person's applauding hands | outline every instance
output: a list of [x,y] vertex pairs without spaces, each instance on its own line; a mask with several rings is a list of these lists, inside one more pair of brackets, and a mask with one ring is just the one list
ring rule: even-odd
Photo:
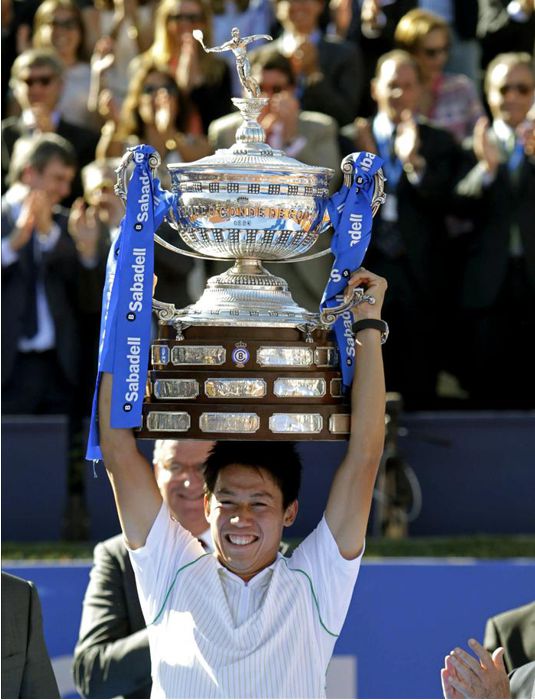
[[418,126],[415,119],[414,114],[407,110],[401,114],[401,119],[397,127],[396,137],[394,146],[396,154],[406,170],[409,172],[414,171],[421,173],[425,166],[425,160],[420,154],[420,148],[421,146]]
[[477,658],[458,647],[445,657],[445,666],[441,670],[441,678],[444,698],[511,698],[509,681],[503,660],[504,650],[501,646],[491,654],[473,638],[467,642]]
[[74,241],[81,260],[85,262],[90,263],[96,259],[99,239],[99,225],[96,212],[93,206],[86,207],[83,198],[78,198],[73,203],[69,217],[68,226],[69,233]]

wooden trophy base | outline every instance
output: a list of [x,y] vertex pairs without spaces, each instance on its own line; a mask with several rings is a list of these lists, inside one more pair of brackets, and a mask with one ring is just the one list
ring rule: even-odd
[[161,325],[158,339],[151,344],[151,355],[143,413],[143,424],[136,434],[138,438],[153,439],[235,440],[347,440],[350,429],[350,409],[348,397],[343,395],[338,353],[332,334],[324,330],[316,330],[306,334],[297,328],[218,326],[192,326],[185,328],[181,340],[175,340],[176,332],[171,325]]

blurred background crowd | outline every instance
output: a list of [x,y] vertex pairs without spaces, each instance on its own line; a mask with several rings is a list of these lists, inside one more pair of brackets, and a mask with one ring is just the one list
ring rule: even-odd
[[[535,3],[531,0],[235,0],[2,0],[2,399],[4,415],[64,413],[79,421],[88,414],[95,375],[101,295],[107,253],[124,211],[113,190],[118,159],[129,145],[145,142],[157,148],[165,163],[193,161],[233,142],[239,119],[230,99],[241,92],[231,53],[206,54],[191,31],[201,29],[208,47],[225,42],[236,25],[242,34],[271,34],[275,41],[250,45],[253,74],[271,102],[260,117],[269,143],[306,163],[334,168],[333,190],[340,184],[340,158],[356,150],[371,150],[384,158],[388,199],[375,220],[373,239],[364,264],[389,280],[385,315],[392,332],[385,350],[387,389],[401,393],[407,411],[448,408],[529,409],[535,406],[534,340],[535,336],[535,192],[534,71]],[[197,298],[216,265],[192,262],[156,246],[157,298],[182,307]],[[332,261],[326,258],[284,267],[284,275],[297,302],[317,310]],[[164,224],[161,235],[171,241],[177,234]]]

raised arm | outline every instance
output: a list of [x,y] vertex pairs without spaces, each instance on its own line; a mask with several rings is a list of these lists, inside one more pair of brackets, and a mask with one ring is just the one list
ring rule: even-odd
[[101,381],[99,397],[99,416],[100,442],[105,464],[112,486],[123,533],[130,547],[136,549],[143,546],[161,506],[162,500],[150,465],[138,450],[132,431],[127,429],[115,429],[110,427],[110,415],[112,378],[110,374],[104,373]]
[[[347,559],[355,558],[362,550],[377,471],[384,445],[385,390],[380,331],[369,328],[360,331],[355,341],[356,357],[356,367],[351,396],[351,433],[346,456],[336,472],[330,492],[325,513],[327,522],[343,557]],[[360,267],[352,276],[349,282],[350,287],[364,287],[369,295],[376,299],[374,306],[366,302],[359,305],[353,310],[356,321],[365,318],[380,319],[383,300],[387,285],[385,280]]]

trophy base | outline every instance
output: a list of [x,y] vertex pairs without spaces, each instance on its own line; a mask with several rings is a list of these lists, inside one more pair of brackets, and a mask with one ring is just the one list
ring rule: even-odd
[[209,279],[205,290],[197,302],[180,310],[171,305],[155,302],[155,308],[161,322],[173,325],[181,337],[182,329],[190,325],[199,326],[220,326],[237,325],[241,327],[294,328],[315,328],[319,326],[319,316],[299,306],[293,299],[284,279],[268,272],[257,259],[239,259],[232,268],[223,273]]
[[185,329],[180,340],[176,339],[173,325],[160,325],[160,338],[152,343],[142,427],[135,434],[141,439],[248,440],[347,440],[350,430],[350,409],[347,397],[343,395],[337,348],[330,331],[317,329],[304,334],[297,328],[276,328],[228,326],[191,326]]

